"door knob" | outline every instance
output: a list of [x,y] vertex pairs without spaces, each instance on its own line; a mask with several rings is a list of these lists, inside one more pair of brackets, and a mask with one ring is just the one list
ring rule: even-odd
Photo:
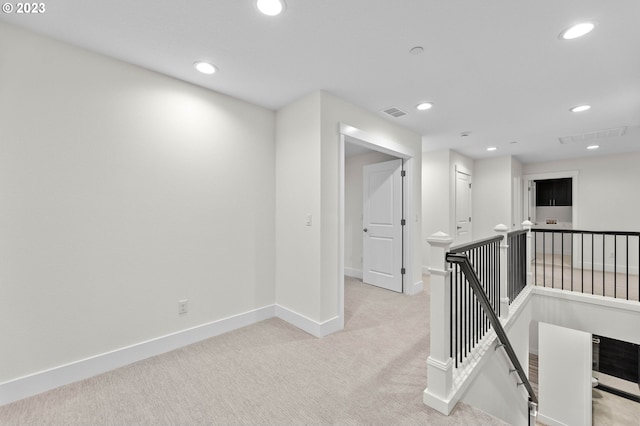
[[364,232],[368,232],[368,229],[366,228],[363,229]]

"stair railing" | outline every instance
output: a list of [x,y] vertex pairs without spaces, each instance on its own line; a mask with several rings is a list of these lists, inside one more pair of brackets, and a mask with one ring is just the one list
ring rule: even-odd
[[523,385],[528,394],[529,400],[529,419],[537,414],[538,399],[525,372],[497,315],[491,305],[491,303],[482,287],[481,283],[470,262],[468,257],[464,254],[458,253],[446,253],[446,262],[457,264],[469,283],[469,285],[488,318],[493,328],[513,367],[513,371],[517,373],[521,381],[517,385]]

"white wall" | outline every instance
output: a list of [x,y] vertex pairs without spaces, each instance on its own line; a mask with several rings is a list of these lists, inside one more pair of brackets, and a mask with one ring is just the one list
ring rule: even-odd
[[494,229],[496,225],[501,224],[508,226],[512,223],[511,217],[512,211],[512,164],[511,157],[504,156],[475,161],[472,200],[473,198],[473,240],[481,239],[495,235]]
[[[315,92],[277,111],[276,130],[276,206],[276,285],[277,303],[282,307],[316,321],[320,321],[321,285],[320,245],[322,228],[321,217],[321,208],[320,107],[320,92]],[[312,226],[306,226],[306,214],[312,214]]]
[[547,288],[536,287],[534,294],[534,309],[533,318],[538,321],[556,325],[593,334],[600,335],[640,345],[640,334],[637,326],[640,322],[640,306],[635,302],[618,299],[605,298],[588,294],[564,292]]
[[[414,255],[407,276],[410,283],[421,282],[420,265],[420,209],[421,171],[419,165],[421,142],[418,135],[399,126],[323,91],[316,91],[277,111],[276,183],[277,187],[276,213],[277,303],[289,311],[299,326],[309,325],[306,330],[319,336],[339,329],[340,304],[339,283],[344,271],[340,269],[340,187],[340,138],[339,127],[341,123],[350,125],[383,140],[389,141],[418,158],[410,187],[416,204],[415,213],[414,234],[409,236],[414,246]],[[313,214],[313,226],[305,227],[306,213]]]
[[345,238],[344,242],[345,246],[345,273],[348,275],[362,278],[362,249],[363,233],[362,229],[363,185],[363,166],[370,164],[391,160],[395,158],[389,155],[374,151],[362,154],[352,156],[345,158]]
[[633,195],[638,193],[637,187],[640,180],[640,152],[621,155],[596,157],[552,162],[525,164],[523,168],[523,174],[532,174],[571,171],[578,171],[577,206],[577,221],[580,229],[595,230],[640,231],[640,224],[637,213],[640,208],[640,198]]
[[522,229],[521,224],[525,219],[523,209],[524,197],[529,195],[523,192],[523,182],[522,178],[523,172],[523,164],[514,157],[511,157],[511,198],[512,196],[511,204],[512,208],[511,223],[507,225],[513,230]]
[[422,243],[423,247],[422,254],[422,259],[423,271],[426,272],[429,265],[429,246],[426,240],[429,236],[441,231],[449,234],[451,232],[450,205],[451,194],[450,193],[450,150],[438,150],[440,151],[425,152],[422,156],[422,218],[423,228]]
[[[0,213],[0,294],[0,383],[6,381],[275,303],[275,243],[274,112],[223,95],[19,30],[0,23],[0,188],[3,208]],[[189,299],[189,313],[180,317],[177,312],[178,299]]]
[[591,334],[545,323],[539,323],[539,340],[540,344],[539,353],[538,378],[539,390],[539,419],[542,423],[552,425],[592,425],[592,388],[591,383],[592,371],[592,351]]
[[[456,167],[460,167],[465,170],[471,172],[473,181],[474,160],[448,149],[435,151],[424,152],[422,156],[422,221],[423,225],[422,242],[423,251],[422,258],[423,272],[427,272],[429,264],[429,247],[425,240],[435,233],[442,231],[454,237],[456,231],[455,226],[455,201]],[[471,211],[473,217],[473,205]]]
[[[636,213],[640,207],[640,198],[635,196],[640,178],[640,169],[637,165],[640,161],[640,152],[621,155],[593,157],[570,160],[540,163],[524,164],[523,174],[534,174],[568,172],[573,171],[577,172],[577,183],[574,187],[574,198],[578,201],[572,208],[577,221],[572,226],[577,229],[596,231],[640,231],[640,222]],[[638,238],[632,237],[629,243],[630,273],[638,274]],[[618,272],[626,272],[626,243],[622,237],[617,240]],[[606,242],[605,253],[606,271],[613,271],[613,243],[610,236]],[[596,240],[594,255],[595,262],[592,268],[602,271],[602,245]],[[590,238],[585,238],[585,267],[591,268],[590,254]],[[578,256],[575,261],[582,262]],[[538,216],[538,221],[544,219]]]

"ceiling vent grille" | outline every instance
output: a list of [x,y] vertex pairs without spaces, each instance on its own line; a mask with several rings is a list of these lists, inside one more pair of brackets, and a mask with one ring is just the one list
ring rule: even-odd
[[606,129],[574,135],[559,137],[560,144],[564,144],[587,143],[600,139],[622,136],[626,133],[627,125],[622,127]]
[[385,109],[381,112],[383,112],[395,118],[399,118],[408,114],[404,111],[396,107],[390,107]]

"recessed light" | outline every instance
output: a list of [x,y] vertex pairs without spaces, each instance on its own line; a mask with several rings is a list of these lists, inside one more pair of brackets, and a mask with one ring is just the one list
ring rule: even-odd
[[571,108],[570,109],[571,112],[583,112],[588,110],[592,107],[589,105],[579,105]]
[[471,131],[464,131],[460,133],[460,136],[463,137],[468,137],[471,133]]
[[199,61],[194,63],[194,68],[195,66],[196,70],[204,74],[214,74],[217,70],[217,68],[213,65],[207,62]]
[[560,38],[567,40],[569,40],[581,37],[587,34],[593,30],[596,24],[592,22],[584,22],[575,25],[565,30],[560,33]]
[[268,16],[274,16],[278,15],[283,12],[285,8],[285,4],[284,0],[257,0],[256,4],[259,11],[264,14]]
[[428,110],[432,108],[433,107],[433,103],[429,102],[425,102],[417,105],[416,108],[421,111]]
[[586,149],[590,150],[594,150],[599,148],[599,145],[591,145],[586,147],[588,148]]
[[420,46],[416,46],[412,48],[411,48],[409,52],[410,54],[414,55],[418,55],[424,52],[424,48]]
[[485,150],[490,151],[496,151],[497,149],[497,147],[489,147]]

